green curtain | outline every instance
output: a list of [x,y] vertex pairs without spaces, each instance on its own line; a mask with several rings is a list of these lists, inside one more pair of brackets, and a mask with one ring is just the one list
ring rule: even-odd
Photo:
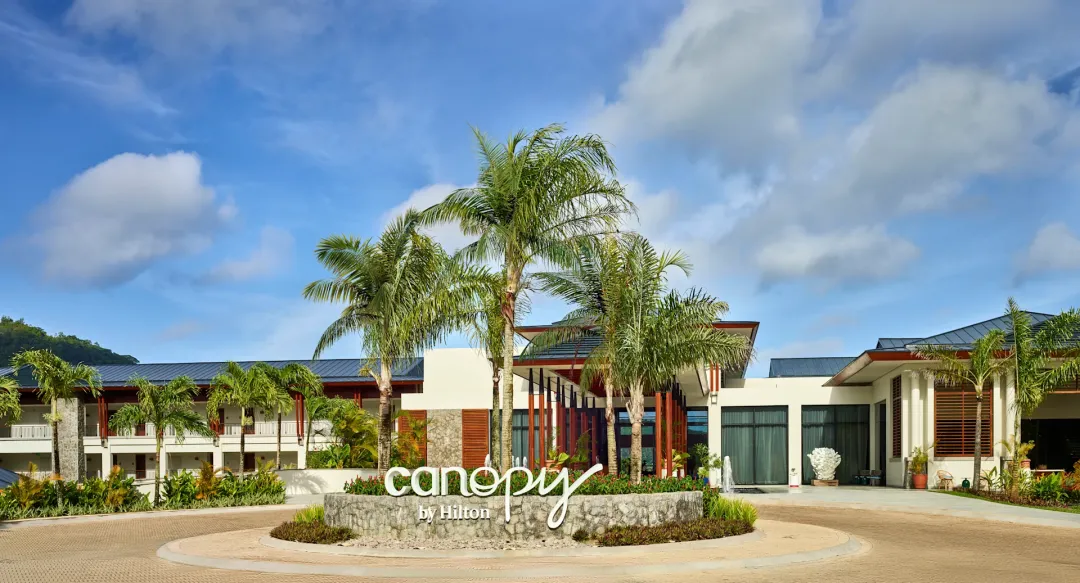
[[722,455],[731,457],[733,479],[736,484],[756,484],[765,485],[786,483],[787,447],[787,410],[783,407],[733,407],[721,409],[721,425]]

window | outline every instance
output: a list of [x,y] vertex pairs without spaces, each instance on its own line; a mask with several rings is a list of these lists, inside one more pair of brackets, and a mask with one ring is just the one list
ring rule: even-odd
[[721,412],[721,454],[730,458],[734,482],[738,484],[786,484],[788,477],[787,469],[788,411],[785,407],[722,407]]
[[[935,454],[939,456],[974,456],[974,451],[977,399],[976,393],[971,383],[959,386],[939,386],[935,388],[934,407]],[[987,387],[983,389],[981,444],[982,455],[990,455],[992,450],[992,399],[993,389],[991,383],[987,383]]]
[[841,461],[836,470],[836,478],[842,484],[849,484],[859,471],[869,469],[869,434],[870,407],[866,405],[827,405],[823,406],[803,406],[802,411],[802,475],[804,484],[810,484],[814,474],[808,455],[816,448],[827,447],[836,450],[841,456]]
[[892,430],[892,457],[896,458],[901,457],[902,453],[902,417],[901,380],[900,376],[895,376],[891,382]]

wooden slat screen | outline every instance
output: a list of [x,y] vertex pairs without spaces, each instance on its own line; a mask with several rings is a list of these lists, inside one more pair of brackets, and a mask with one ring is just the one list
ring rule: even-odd
[[895,376],[891,382],[891,397],[892,415],[891,422],[892,444],[892,457],[896,458],[901,457],[902,453],[902,415],[901,380],[900,376]]
[[[974,456],[974,445],[977,401],[974,388],[970,383],[962,386],[947,386],[938,385],[935,389],[934,404],[935,456]],[[982,455],[991,455],[993,442],[992,436],[993,418],[993,385],[989,382],[983,392],[981,439]]]
[[[410,421],[425,421],[427,417],[425,410],[405,410],[402,416],[398,418],[398,426],[397,430],[400,435],[408,435]],[[425,428],[420,439],[419,447],[421,455],[426,464],[427,456],[427,430]]]
[[488,409],[462,409],[462,466],[466,468],[475,468],[483,466],[488,450],[488,435],[489,413]]

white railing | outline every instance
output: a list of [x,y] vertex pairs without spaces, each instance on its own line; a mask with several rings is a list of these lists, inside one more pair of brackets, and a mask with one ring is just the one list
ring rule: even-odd
[[[184,431],[183,435],[185,439],[208,439],[207,436],[196,433],[189,431]],[[167,426],[165,429],[164,436],[167,438],[175,438],[177,435],[177,433],[173,427]]]
[[86,423],[84,431],[84,437],[99,437],[98,427],[98,423]]
[[[265,436],[275,436],[277,433],[277,425],[276,421],[256,421],[253,426],[248,426],[248,435]],[[296,437],[296,422],[283,420],[281,426],[281,433],[282,437]],[[241,434],[240,424],[225,424],[224,436],[237,437]]]
[[50,425],[45,424],[40,425],[14,425],[10,426],[10,439],[21,440],[40,440],[51,439],[52,434]]

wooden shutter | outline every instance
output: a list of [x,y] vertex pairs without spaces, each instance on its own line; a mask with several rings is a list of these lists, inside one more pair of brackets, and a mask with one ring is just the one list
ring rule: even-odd
[[[960,386],[938,386],[935,391],[934,408],[935,454],[939,456],[973,456],[977,405],[976,394],[973,385],[967,384]],[[981,440],[982,455],[991,455],[993,442],[992,436],[993,418],[993,391],[992,384],[988,383],[989,387],[983,389]]]
[[[398,426],[397,430],[400,436],[410,436],[409,422],[424,421],[427,419],[426,410],[404,410],[402,416],[398,418]],[[419,445],[420,453],[426,464],[427,456],[427,429],[425,427],[420,438],[421,443]]]
[[488,433],[489,411],[485,409],[462,409],[462,466],[466,468],[474,468],[483,466],[488,450]]
[[891,422],[892,444],[892,457],[897,458],[902,456],[902,411],[901,380],[900,376],[895,376],[891,382],[891,392],[892,414]]

